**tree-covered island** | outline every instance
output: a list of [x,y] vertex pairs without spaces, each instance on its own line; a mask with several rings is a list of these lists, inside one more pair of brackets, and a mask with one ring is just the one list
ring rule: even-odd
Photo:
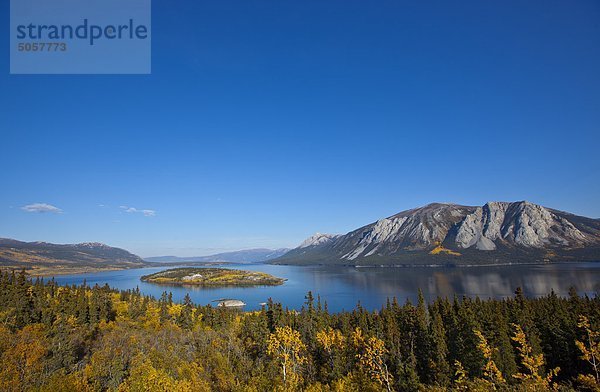
[[142,281],[150,283],[170,285],[183,285],[206,286],[216,287],[231,286],[274,286],[283,284],[286,279],[280,278],[263,272],[242,270],[223,268],[175,268],[140,277]]

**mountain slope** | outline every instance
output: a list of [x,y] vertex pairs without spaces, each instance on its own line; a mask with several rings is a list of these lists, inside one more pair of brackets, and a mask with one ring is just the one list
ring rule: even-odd
[[149,257],[144,259],[145,261],[150,262],[179,263],[177,262],[224,262],[241,263],[262,262],[271,260],[279,257],[285,254],[290,249],[265,249],[259,248],[257,249],[252,249],[230,252],[221,253],[207,256],[188,257],[166,256]]
[[284,264],[400,265],[435,265],[496,264],[575,260],[600,260],[600,220],[587,218],[547,208],[526,201],[516,202],[490,202],[481,207],[434,203],[423,207],[408,210],[365,226],[344,235],[335,236],[318,234],[321,241],[315,241],[315,235],[301,245],[272,262]]
[[339,235],[326,234],[318,233],[318,232],[308,238],[299,245],[298,248],[307,248],[315,246],[323,245],[339,237]]
[[123,249],[112,247],[101,243],[55,244],[43,242],[23,242],[11,239],[0,239],[0,269],[24,269],[31,274],[44,275],[75,273],[143,267],[147,264],[139,257]]

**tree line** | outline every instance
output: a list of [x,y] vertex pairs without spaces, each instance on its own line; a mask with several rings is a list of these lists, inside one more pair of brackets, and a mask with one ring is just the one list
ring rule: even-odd
[[540,298],[526,298],[518,288],[513,297],[504,299],[438,298],[428,303],[420,292],[418,301],[402,303],[393,298],[376,311],[365,310],[359,303],[352,311],[329,313],[326,302],[308,292],[301,310],[290,310],[271,300],[259,311],[247,312],[224,308],[195,305],[187,294],[182,302],[173,301],[171,294],[165,291],[159,299],[142,295],[139,290],[118,291],[107,286],[60,286],[52,280],[30,279],[24,273],[0,272],[0,391],[413,391],[574,391],[600,391],[600,299],[596,296],[579,296],[573,288],[566,298],[552,293]]

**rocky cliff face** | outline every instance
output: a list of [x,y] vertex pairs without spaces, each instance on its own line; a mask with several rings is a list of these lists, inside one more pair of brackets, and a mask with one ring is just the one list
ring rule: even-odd
[[317,233],[313,235],[301,243],[298,247],[298,249],[311,247],[316,246],[320,246],[328,243],[338,237],[337,235]]
[[334,244],[334,249],[349,250],[342,255],[342,259],[353,260],[379,254],[389,254],[403,250],[424,250],[445,239],[450,229],[466,215],[473,208],[451,204],[431,204],[424,207],[405,211],[391,217],[383,219],[340,237]]
[[557,260],[561,259],[600,260],[600,221],[546,208],[526,201],[516,202],[491,202],[479,207],[450,204],[432,204],[400,213],[365,226],[344,235],[334,235],[316,234],[275,262],[309,263],[384,264],[408,263],[425,264],[450,263],[455,264],[485,262],[503,263]]
[[480,250],[496,250],[496,242],[500,242],[533,248],[560,247],[582,247],[599,239],[591,233],[584,233],[565,218],[556,214],[544,207],[527,202],[510,203],[500,202],[491,202],[481,207],[477,207],[476,211],[471,214],[467,215],[459,227],[456,242],[459,247],[464,248],[474,247]]

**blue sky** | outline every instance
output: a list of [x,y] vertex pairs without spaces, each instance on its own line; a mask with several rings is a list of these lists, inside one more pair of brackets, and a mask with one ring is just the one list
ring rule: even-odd
[[[153,1],[151,75],[98,75],[80,76],[9,75],[8,39],[0,40],[0,166],[0,237],[67,243],[98,240],[143,255],[199,255],[242,248],[294,246],[315,231],[341,233],[403,210],[436,201],[478,205],[490,200],[525,200],[600,219],[600,158],[600,3],[596,1],[463,1],[459,2],[351,1],[180,1],[176,4]],[[22,206],[43,202],[61,209],[61,213],[26,212]],[[8,33],[8,5],[6,1],[0,5],[4,32]]]

